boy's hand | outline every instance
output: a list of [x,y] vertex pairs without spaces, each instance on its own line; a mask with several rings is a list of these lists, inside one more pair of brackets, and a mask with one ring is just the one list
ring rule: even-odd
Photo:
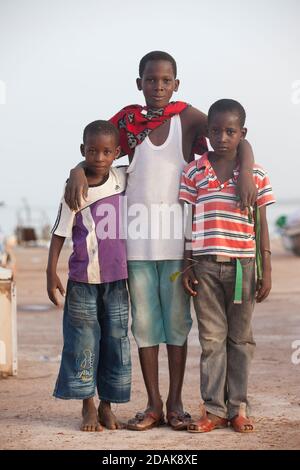
[[63,297],[64,295],[65,297],[65,291],[59,278],[56,273],[51,274],[47,272],[47,288],[48,296],[50,300],[54,305],[59,306],[60,304],[58,299],[56,290],[58,289]]
[[65,200],[71,210],[77,211],[81,205],[82,196],[86,201],[88,193],[88,184],[86,176],[83,168],[77,167],[70,171],[70,177],[67,183],[65,191]]
[[197,295],[197,291],[194,290],[194,285],[196,285],[199,283],[198,282],[194,274],[194,272],[192,268],[188,268],[183,274],[182,279],[182,283],[186,293],[194,297]]
[[263,275],[263,279],[261,280],[257,280],[256,291],[256,302],[259,303],[266,299],[268,296],[271,290],[272,285],[271,276],[271,272],[270,272],[265,273],[264,271]]
[[237,182],[237,194],[239,198],[237,205],[241,210],[245,210],[246,206],[254,206],[257,198],[257,192],[258,194],[257,188],[254,182],[252,170],[241,170]]

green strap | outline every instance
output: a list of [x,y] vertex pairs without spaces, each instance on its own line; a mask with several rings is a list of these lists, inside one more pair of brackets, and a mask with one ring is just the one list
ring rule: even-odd
[[[258,281],[262,279],[262,259],[260,245],[261,234],[260,213],[258,206],[255,203],[255,208],[254,215],[255,213],[254,222],[255,237],[256,247],[256,259],[257,277]],[[236,277],[235,282],[234,303],[237,304],[242,303],[242,291],[243,271],[242,266],[239,259],[237,257],[236,262]],[[252,221],[252,217],[251,212],[249,207],[248,212],[249,222]]]
[[260,216],[260,212],[258,207],[256,203],[255,208],[255,225],[254,230],[255,228],[256,249],[256,258],[257,278],[258,280],[262,280],[262,259],[260,246],[261,234]]
[[243,271],[241,263],[239,259],[237,257],[236,262],[236,276],[235,283],[234,300],[234,304],[241,304],[242,302],[242,295],[243,275]]

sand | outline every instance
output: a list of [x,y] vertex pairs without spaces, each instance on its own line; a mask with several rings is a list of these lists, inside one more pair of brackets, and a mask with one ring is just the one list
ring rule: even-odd
[[[135,432],[126,430],[116,431],[105,430],[101,433],[84,433],[79,430],[81,406],[79,401],[65,401],[54,399],[52,393],[59,365],[62,341],[62,309],[52,309],[47,297],[45,283],[45,267],[48,250],[40,248],[18,248],[16,252],[18,267],[17,281],[18,299],[18,376],[0,380],[0,449],[96,449],[100,450],[131,449],[153,450],[162,449],[300,449],[300,364],[292,364],[292,342],[300,339],[300,259],[286,252],[276,243],[273,247],[273,290],[268,300],[256,307],[254,318],[254,330],[257,347],[250,378],[249,392],[256,424],[256,433],[244,435],[236,434],[230,429],[218,430],[205,434],[193,434],[185,432],[176,432],[165,426],[144,432]],[[200,399],[199,392],[199,366],[200,350],[195,320],[189,339],[189,351],[183,393],[185,409],[197,418]],[[143,410],[146,400],[143,382],[139,366],[136,346],[132,338],[133,374],[132,399],[130,403],[112,407],[120,418],[127,421],[136,411]],[[166,352],[163,344],[160,353],[161,396],[166,399],[168,387],[168,373]],[[66,248],[62,253],[60,266],[61,278],[66,281],[66,262],[69,252]],[[42,312],[25,311],[24,306],[42,304],[49,308]]]

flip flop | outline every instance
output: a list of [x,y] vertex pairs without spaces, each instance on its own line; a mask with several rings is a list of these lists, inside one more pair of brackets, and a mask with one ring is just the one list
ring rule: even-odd
[[186,430],[189,424],[191,423],[192,419],[190,414],[186,412],[182,411],[172,411],[167,413],[167,424],[174,430],[178,431],[182,430]]
[[[164,414],[159,415],[156,413],[149,410],[149,411],[142,412],[138,412],[133,419],[130,419],[127,424],[126,428],[129,430],[139,431],[143,431],[151,429],[155,427],[158,427],[164,424],[165,424]],[[148,421],[148,423],[143,425],[143,421]],[[149,423],[149,419],[151,420]]]

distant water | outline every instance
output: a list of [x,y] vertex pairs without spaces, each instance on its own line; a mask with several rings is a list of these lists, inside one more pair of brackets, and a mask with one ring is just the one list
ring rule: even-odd
[[[36,227],[39,237],[41,233],[40,231],[43,226],[48,225],[52,227],[56,219],[57,211],[57,207],[31,207],[30,214],[23,209],[21,210],[13,206],[6,205],[4,206],[0,206],[0,230],[6,236],[14,233],[14,230],[18,223],[18,219],[22,218],[22,220],[28,220],[28,224]],[[300,209],[300,200],[296,201],[279,201],[269,207],[267,212],[268,214],[269,227],[271,236],[276,236],[276,230],[275,223],[279,216],[284,215],[288,215]]]

